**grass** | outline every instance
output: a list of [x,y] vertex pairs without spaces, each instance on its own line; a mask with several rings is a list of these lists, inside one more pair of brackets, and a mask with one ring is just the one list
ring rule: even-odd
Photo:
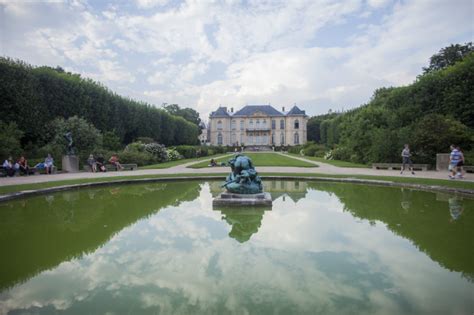
[[[246,153],[244,154],[251,158],[253,163],[255,167],[270,166],[293,167],[319,167],[312,163],[307,162],[294,159],[293,158],[274,153]],[[188,166],[190,168],[201,168],[208,167],[209,160],[204,161],[204,162]],[[218,163],[229,161],[230,157],[216,159]]]
[[217,158],[227,155],[225,154],[215,154],[217,155],[208,156],[200,158],[195,158],[185,159],[167,162],[150,165],[145,166],[138,168],[141,169],[163,169],[172,167],[180,165],[191,162],[207,161],[208,162],[213,158]]
[[364,164],[348,162],[347,161],[333,160],[327,160],[323,158],[319,157],[306,156],[302,156],[298,154],[292,154],[290,153],[289,155],[297,157],[299,157],[314,161],[328,164],[339,167],[346,168],[369,168],[369,166]]
[[[0,187],[0,194],[4,194],[27,190],[30,190],[68,185],[101,182],[111,182],[123,180],[148,179],[159,178],[188,177],[222,177],[223,181],[228,172],[226,168],[224,173],[208,174],[185,173],[181,174],[162,174],[152,175],[126,176],[99,178],[81,179],[57,181],[43,183],[27,184],[4,186]],[[433,179],[428,179],[405,177],[377,176],[361,175],[338,175],[318,174],[296,173],[260,173],[261,177],[270,176],[284,176],[307,177],[343,178],[348,178],[389,181],[397,183],[420,184],[420,185],[439,186],[454,188],[467,189],[474,190],[474,182],[469,182],[453,180]]]

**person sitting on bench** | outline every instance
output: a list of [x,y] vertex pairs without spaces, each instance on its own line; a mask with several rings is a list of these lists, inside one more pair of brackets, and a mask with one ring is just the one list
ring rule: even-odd
[[21,156],[17,163],[19,164],[19,169],[20,173],[21,173],[28,176],[29,174],[29,167],[27,161],[24,156]]
[[119,171],[123,169],[123,167],[119,162],[118,156],[114,154],[114,156],[113,154],[109,160],[109,163],[115,166],[116,170]]
[[9,158],[4,161],[3,165],[2,165],[5,171],[7,176],[12,177],[15,175],[15,171],[12,157],[10,156]]

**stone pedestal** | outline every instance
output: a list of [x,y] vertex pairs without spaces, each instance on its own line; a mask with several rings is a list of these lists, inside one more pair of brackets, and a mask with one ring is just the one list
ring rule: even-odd
[[446,171],[448,170],[450,154],[448,153],[440,153],[436,155],[436,170],[439,171]]
[[250,207],[259,206],[272,206],[272,199],[270,193],[266,192],[261,193],[257,194],[239,194],[223,192],[218,197],[213,200],[213,206],[252,206]]
[[79,160],[78,156],[74,155],[64,155],[62,158],[62,170],[66,172],[71,173],[79,172]]

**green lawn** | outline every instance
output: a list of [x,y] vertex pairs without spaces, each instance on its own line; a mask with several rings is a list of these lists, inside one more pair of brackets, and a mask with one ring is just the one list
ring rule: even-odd
[[187,163],[197,161],[195,162],[202,161],[208,161],[208,162],[213,158],[218,158],[226,155],[224,154],[218,154],[216,155],[215,155],[199,158],[184,159],[180,160],[161,163],[140,167],[139,169],[163,169],[168,168]]
[[[204,176],[215,177],[222,177],[223,181],[229,170],[227,168],[223,168],[223,172],[215,174],[197,174],[193,173],[173,174],[144,175],[136,176],[125,176],[100,178],[80,179],[72,180],[56,181],[44,183],[28,184],[4,186],[0,187],[0,194],[4,194],[27,190],[31,190],[45,188],[67,185],[100,182],[111,182],[123,180],[148,179],[157,178],[190,177],[200,177]],[[308,177],[344,178],[349,178],[375,180],[382,180],[400,183],[418,184],[432,186],[441,186],[474,190],[474,182],[468,182],[460,180],[425,179],[406,177],[374,176],[364,175],[339,175],[317,174],[295,173],[260,173],[259,175],[263,177],[268,176],[285,176]]]
[[[307,162],[298,160],[275,153],[245,153],[246,156],[250,157],[255,167],[264,166],[270,166],[293,167],[318,167],[317,165]],[[187,167],[191,168],[201,168],[208,167],[210,159],[203,162],[189,166]],[[230,157],[226,157],[217,159],[218,163],[229,161]]]
[[348,168],[369,168],[369,166],[364,164],[354,163],[345,161],[335,160],[327,160],[323,158],[319,157],[306,156],[302,156],[298,154],[292,154],[290,153],[289,155],[300,157],[310,160],[324,163],[339,167]]

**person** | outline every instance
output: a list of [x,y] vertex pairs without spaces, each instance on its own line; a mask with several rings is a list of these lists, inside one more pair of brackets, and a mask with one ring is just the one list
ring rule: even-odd
[[450,163],[448,169],[450,172],[450,174],[448,175],[450,179],[455,179],[455,176],[458,168],[458,164],[461,160],[462,162],[462,154],[457,148],[455,145],[451,145],[450,148],[452,150],[450,154]]
[[215,159],[211,159],[210,164],[211,167],[213,167],[217,166],[217,163]]
[[87,158],[87,162],[92,172],[97,172],[97,164],[95,159],[93,155],[94,154],[90,154],[88,160]]
[[2,165],[5,171],[7,176],[12,177],[15,175],[15,171],[13,163],[13,160],[11,156],[9,158],[4,161],[3,165]]
[[114,154],[114,156],[113,154],[109,160],[109,163],[115,166],[116,170],[118,171],[123,169],[123,168],[119,161],[118,156]]
[[456,169],[457,167],[457,172],[456,177],[461,179],[464,178],[463,173],[464,173],[463,168],[465,161],[465,159],[462,151],[458,145],[456,148],[458,151],[460,155],[460,159],[458,163],[457,164]]
[[52,174],[52,172],[54,165],[54,160],[51,155],[51,154],[48,153],[47,157],[45,159],[44,166],[46,170],[46,174]]
[[27,161],[24,156],[21,156],[17,163],[18,163],[19,167],[20,174],[21,173],[22,173],[28,176],[29,174],[29,167]]
[[106,172],[105,161],[104,157],[101,155],[99,155],[96,160],[96,169],[97,169],[102,172]]
[[414,176],[415,174],[413,170],[413,164],[410,158],[411,156],[410,150],[408,144],[405,144],[401,154],[403,163],[402,165],[400,174],[403,174],[404,169],[405,171],[405,167],[408,163],[409,169]]

